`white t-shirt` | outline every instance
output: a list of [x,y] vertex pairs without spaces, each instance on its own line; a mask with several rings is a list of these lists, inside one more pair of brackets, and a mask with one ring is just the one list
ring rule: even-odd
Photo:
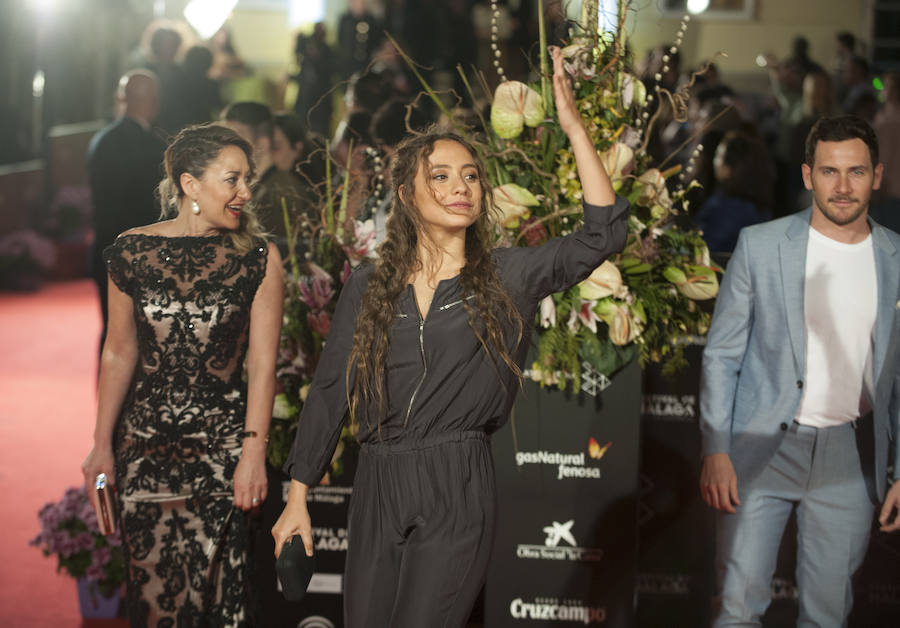
[[830,239],[810,227],[806,263],[805,290],[806,373],[803,383],[803,397],[795,419],[802,424],[817,427],[830,427],[853,421],[871,410],[873,394],[872,379],[873,332],[877,314],[877,283],[873,247],[871,235],[859,243],[847,244]]

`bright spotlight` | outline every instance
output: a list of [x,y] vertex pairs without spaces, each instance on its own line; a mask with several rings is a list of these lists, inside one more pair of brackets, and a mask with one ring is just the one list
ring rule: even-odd
[[59,0],[30,0],[32,7],[36,10],[42,13],[49,13],[58,4]]
[[191,0],[184,9],[184,17],[202,39],[209,39],[221,28],[237,3],[237,0]]
[[32,86],[33,97],[37,99],[42,97],[44,93],[45,83],[45,75],[42,70],[38,70],[33,77]]
[[687,9],[689,13],[694,14],[699,14],[703,12],[708,8],[710,3],[709,0],[687,0]]
[[598,18],[600,30],[604,32],[616,32],[618,29],[618,0],[601,0],[598,4]]
[[325,16],[325,0],[291,0],[289,7],[288,21],[291,28],[296,28],[304,24],[315,23],[321,22]]

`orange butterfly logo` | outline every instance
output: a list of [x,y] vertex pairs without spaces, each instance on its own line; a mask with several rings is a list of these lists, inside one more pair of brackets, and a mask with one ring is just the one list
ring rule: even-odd
[[598,460],[603,457],[612,444],[611,440],[602,447],[600,446],[597,440],[591,437],[588,444],[588,451],[591,458]]

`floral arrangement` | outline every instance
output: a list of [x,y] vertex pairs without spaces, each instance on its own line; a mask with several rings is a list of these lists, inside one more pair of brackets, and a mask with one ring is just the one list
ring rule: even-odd
[[[582,387],[582,374],[590,382],[609,377],[634,358],[661,363],[668,374],[685,365],[683,353],[684,337],[706,335],[711,314],[696,303],[717,296],[719,268],[711,264],[709,252],[699,231],[680,229],[677,217],[687,209],[686,193],[696,182],[685,187],[680,165],[661,172],[646,153],[649,134],[656,118],[650,114],[654,98],[667,100],[677,110],[686,101],[688,86],[674,95],[660,88],[650,95],[642,82],[626,71],[623,22],[628,1],[620,0],[618,35],[589,26],[598,24],[598,0],[583,0],[579,32],[562,51],[578,108],[617,193],[631,202],[626,250],[602,264],[581,284],[543,300],[535,327],[538,353],[528,375],[543,384],[592,392],[596,389]],[[491,97],[490,121],[481,120],[487,137],[470,136],[485,161],[503,223],[500,244],[516,246],[538,246],[553,237],[572,232],[582,216],[582,193],[574,157],[554,113],[544,29],[541,23],[541,80],[533,85],[506,79],[497,52],[494,64],[501,81]],[[420,76],[428,95],[452,119],[440,98]],[[685,17],[675,41],[680,44],[689,20]],[[670,193],[669,179],[677,174],[679,183]]]
[[[281,342],[276,374],[280,390],[275,399],[267,458],[273,466],[280,467],[285,463],[293,440],[299,415],[328,335],[340,291],[353,269],[365,260],[374,257],[375,241],[374,220],[358,221],[347,215],[349,184],[334,186],[329,168],[326,174],[325,190],[321,192],[323,209],[317,222],[310,221],[305,215],[296,221],[292,220],[286,201],[282,201],[285,224],[290,244],[289,271],[286,275],[285,300]],[[343,471],[343,451],[346,446],[354,446],[356,433],[355,426],[348,424],[341,435],[330,473],[339,476]],[[300,240],[308,251],[308,259],[299,260],[296,253]],[[339,206],[335,209],[335,201],[339,198]]]
[[86,578],[94,591],[98,591],[104,597],[110,597],[125,580],[125,565],[119,530],[111,535],[100,534],[96,514],[84,487],[67,489],[60,501],[46,503],[39,512],[41,531],[29,544],[41,548],[45,556],[56,554],[58,558],[58,571],[63,569],[74,578]]
[[[686,210],[685,193],[691,188],[680,183],[671,193],[667,180],[676,175],[684,182],[679,166],[660,172],[646,153],[647,138],[655,118],[649,115],[653,98],[683,101],[687,94],[648,93],[643,84],[625,70],[623,26],[626,0],[620,0],[619,35],[586,28],[563,51],[579,110],[617,193],[632,203],[625,251],[601,264],[583,283],[543,300],[535,325],[537,357],[526,374],[543,384],[596,394],[596,382],[610,377],[631,360],[662,362],[666,373],[684,366],[683,338],[706,335],[711,315],[696,302],[714,298],[718,291],[717,272],[699,231],[680,229],[676,218]],[[485,163],[503,224],[497,235],[499,246],[536,246],[577,229],[582,213],[582,193],[569,143],[554,114],[547,52],[541,53],[541,81],[532,85],[506,79],[497,53],[495,64],[501,82],[491,97],[490,121],[481,119],[482,135],[454,122],[476,147]],[[294,259],[288,281],[279,376],[283,391],[277,397],[269,460],[279,466],[287,456],[294,427],[327,333],[339,290],[350,271],[362,258],[372,256],[372,225],[346,219],[347,186],[343,186],[337,218],[333,209],[337,196],[329,181],[320,225],[304,225],[310,239],[311,260],[300,266]],[[424,89],[448,120],[456,120],[441,98],[418,72],[416,64],[395,44]],[[597,24],[597,0],[583,0],[581,25]],[[341,448],[354,436],[346,429],[334,461],[339,466]],[[464,72],[459,69],[466,87],[473,92]],[[546,50],[541,23],[541,51]],[[680,43],[687,20],[675,40]]]

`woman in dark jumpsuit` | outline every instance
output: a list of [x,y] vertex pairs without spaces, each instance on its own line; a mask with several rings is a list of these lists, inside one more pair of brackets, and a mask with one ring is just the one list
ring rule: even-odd
[[380,267],[400,227],[397,212],[416,212],[417,265],[411,275],[401,278],[404,288],[395,302],[380,305],[394,310],[383,372],[383,406],[370,399],[357,405],[361,452],[349,514],[349,545],[344,582],[345,622],[348,627],[414,628],[464,625],[485,578],[493,540],[496,506],[494,473],[489,436],[505,422],[513,402],[527,348],[527,330],[541,299],[583,280],[610,255],[623,249],[626,240],[627,202],[617,197],[578,114],[558,50],[554,50],[554,90],[559,120],[572,145],[584,194],[584,225],[580,230],[536,248],[500,248],[488,253],[493,270],[508,298],[503,301],[523,322],[521,335],[504,319],[501,351],[488,342],[483,319],[471,326],[468,312],[476,310],[478,299],[461,286],[467,262],[466,234],[482,213],[484,198],[477,156],[450,134],[412,138],[395,156],[395,175],[405,160],[415,160],[415,182],[395,176],[395,203],[378,264],[354,271],[342,290],[326,346],[307,398],[286,469],[292,478],[288,502],[273,530],[277,554],[290,536],[300,534],[308,553],[312,553],[311,523],[306,506],[307,487],[317,484],[331,460],[353,392],[361,350],[353,351],[373,305],[365,300],[368,290],[393,269]]

